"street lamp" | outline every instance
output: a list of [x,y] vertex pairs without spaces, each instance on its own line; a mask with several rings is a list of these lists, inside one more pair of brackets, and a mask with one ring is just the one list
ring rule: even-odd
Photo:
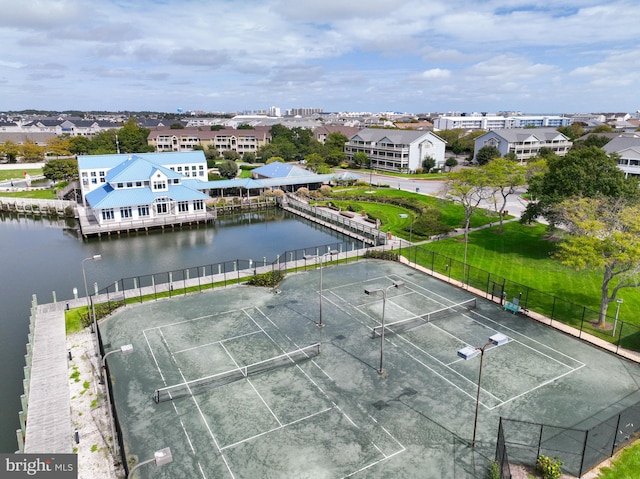
[[472,443],[472,448],[475,448],[477,425],[479,406],[483,360],[485,350],[489,345],[500,346],[508,342],[508,337],[501,333],[497,333],[490,337],[487,343],[481,347],[468,346],[457,351],[458,356],[465,360],[470,360],[480,354],[480,360],[479,373],[477,387],[477,392]]
[[371,289],[364,289],[365,294],[372,296],[382,293],[383,297],[383,301],[381,323],[381,331],[380,354],[380,361],[379,365],[378,374],[382,375],[384,374],[383,363],[383,352],[385,332],[385,309],[387,293],[389,289],[394,288],[401,288],[406,284],[402,281],[394,281],[391,285],[385,288]]
[[[90,257],[84,258],[81,263],[84,284],[85,290],[85,296],[87,304],[87,314],[91,320],[91,307],[89,301],[89,297],[87,285],[85,269],[84,265],[86,261],[96,261],[101,260],[101,255],[97,254]],[[95,312],[93,315],[93,323],[94,331],[96,335],[96,345],[98,345],[97,326]]]
[[320,264],[320,282],[319,315],[319,322],[315,324],[321,328],[325,326],[323,322],[322,310],[323,296],[323,261],[326,256],[339,254],[339,250],[330,250],[322,255],[304,255],[304,259],[306,260],[319,258]]
[[612,334],[612,336],[615,336],[615,334],[617,326],[618,319],[620,306],[623,302],[623,298],[618,298],[616,301],[617,305],[616,306],[616,310],[614,324]]
[[[127,355],[133,353],[133,344],[128,344],[122,346],[116,350],[110,351],[102,357],[102,367],[100,371],[100,376],[99,383],[104,385],[104,379],[103,372],[106,368],[106,360],[109,355],[116,353],[122,353],[123,355]],[[108,411],[110,419],[112,434],[113,447],[114,455],[115,456],[117,440],[116,436],[115,425],[115,419],[112,413],[112,407],[108,385],[107,387],[106,395],[108,404]]]
[[410,217],[410,237],[409,241],[411,244],[412,240],[412,229],[413,215],[403,214],[399,214],[400,219],[401,218],[405,218]]
[[169,447],[156,451],[153,458],[143,461],[134,466],[130,471],[126,479],[131,479],[135,470],[144,465],[150,463],[155,462],[156,466],[160,466],[165,465],[171,463],[173,459],[171,451]]

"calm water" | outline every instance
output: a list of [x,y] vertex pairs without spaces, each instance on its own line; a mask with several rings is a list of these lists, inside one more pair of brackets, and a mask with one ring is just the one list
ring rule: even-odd
[[34,293],[41,304],[53,301],[54,290],[58,301],[72,298],[74,287],[84,297],[82,260],[96,254],[102,255],[102,261],[86,261],[84,265],[89,290],[96,281],[101,288],[118,279],[238,259],[246,259],[274,261],[277,255],[286,251],[351,240],[341,235],[278,210],[248,214],[221,220],[214,226],[201,226],[196,229],[87,240],[79,239],[74,229],[76,223],[46,219],[35,220],[6,215],[0,215],[0,377],[0,452],[14,452],[17,448],[15,431],[19,426],[17,413],[21,409],[19,396],[22,392],[23,371],[31,298]]

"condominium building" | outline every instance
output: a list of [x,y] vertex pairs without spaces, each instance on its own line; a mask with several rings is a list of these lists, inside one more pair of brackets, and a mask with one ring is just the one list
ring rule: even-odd
[[444,115],[438,118],[434,121],[434,130],[451,130],[455,129],[470,130],[488,130],[531,127],[556,127],[568,126],[573,123],[573,119],[562,116],[537,115],[529,116],[493,116],[489,115],[451,116]]
[[509,153],[514,153],[519,161],[523,162],[533,157],[538,156],[541,148],[549,148],[559,156],[564,156],[572,146],[572,142],[564,135],[560,133],[554,128],[521,128],[519,129],[503,129],[490,131],[476,138],[474,145],[474,158],[479,150],[485,146],[495,146],[500,152],[501,156],[505,156]]
[[436,162],[436,167],[440,168],[444,166],[445,158],[445,146],[446,142],[430,131],[375,129],[363,129],[351,137],[345,146],[345,153],[351,161],[355,153],[364,152],[370,160],[371,168],[379,170],[399,172],[412,172],[421,167],[424,159],[431,156]]

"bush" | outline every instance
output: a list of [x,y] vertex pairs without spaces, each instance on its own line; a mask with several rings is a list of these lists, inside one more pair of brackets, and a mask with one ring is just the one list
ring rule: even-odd
[[391,261],[398,261],[398,254],[391,251],[383,251],[368,249],[364,257],[368,258],[379,259]]
[[301,197],[305,197],[303,198],[309,197],[309,189],[305,187],[301,187],[296,190],[296,194]]
[[543,479],[558,479],[562,476],[562,472],[561,467],[563,464],[556,456],[552,459],[544,455],[540,455],[536,462],[536,471],[542,474]]
[[285,275],[282,271],[278,270],[274,270],[269,272],[255,275],[246,283],[253,286],[266,287],[275,287],[284,279]]
[[488,469],[486,477],[488,479],[500,479],[500,469],[498,463],[495,461],[491,461],[491,462]]
[[326,197],[327,197],[331,196],[332,190],[332,188],[328,185],[322,185],[319,190],[322,195]]

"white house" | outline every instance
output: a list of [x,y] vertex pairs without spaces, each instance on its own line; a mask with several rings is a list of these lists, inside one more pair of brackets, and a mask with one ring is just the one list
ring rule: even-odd
[[430,131],[375,129],[364,129],[353,135],[345,145],[345,153],[351,161],[354,154],[360,152],[366,153],[371,163],[371,168],[379,170],[402,172],[412,172],[421,167],[424,159],[429,156],[435,160],[437,168],[443,168],[445,161],[445,141]]
[[87,216],[95,218],[99,225],[105,225],[125,222],[133,227],[136,223],[154,226],[154,223],[167,224],[188,221],[189,217],[202,220],[206,217],[205,201],[210,197],[199,190],[206,182],[206,160],[202,151],[185,153],[151,153],[78,156],[78,163],[82,200],[87,210]]
[[485,146],[494,146],[500,151],[501,157],[509,153],[514,153],[519,161],[523,162],[538,155],[541,148],[550,148],[557,156],[564,156],[572,146],[572,142],[564,135],[560,133],[554,128],[526,128],[522,129],[510,129],[492,130],[476,138],[474,145],[474,158],[479,150]]
[[619,156],[618,163],[618,167],[624,172],[626,177],[633,176],[640,177],[640,134],[632,133],[634,134],[624,134],[614,138],[608,143],[601,148],[609,154],[615,153]]

